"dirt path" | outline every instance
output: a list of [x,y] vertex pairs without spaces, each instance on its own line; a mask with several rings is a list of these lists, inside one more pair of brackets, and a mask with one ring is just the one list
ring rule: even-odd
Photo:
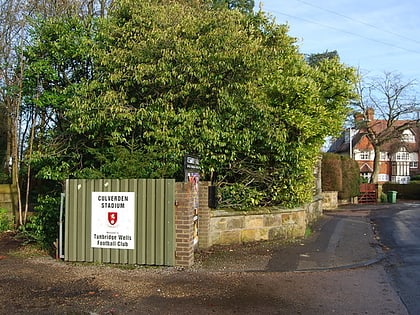
[[[189,270],[181,270],[174,268],[131,267],[120,267],[89,264],[76,264],[57,261],[45,255],[33,254],[25,248],[19,248],[19,243],[9,235],[0,238],[0,314],[7,314],[202,314],[407,314],[395,293],[388,283],[383,268],[379,266],[343,271],[309,273],[275,272],[213,272],[204,266],[216,255],[219,265],[218,269],[223,269],[223,264],[232,268],[231,256],[223,255],[223,250],[205,253],[199,265]],[[242,251],[238,248],[226,249],[224,253],[235,252],[239,263],[257,265],[265,262],[270,254],[269,244],[261,244],[261,246],[250,246]]]

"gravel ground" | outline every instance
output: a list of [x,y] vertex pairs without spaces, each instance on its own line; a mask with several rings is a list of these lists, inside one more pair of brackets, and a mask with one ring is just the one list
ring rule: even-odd
[[[169,267],[141,267],[72,263],[63,263],[28,247],[24,247],[10,234],[5,234],[0,239],[0,314],[191,314],[195,313],[210,314],[407,314],[397,295],[388,282],[383,267],[379,265],[343,271],[311,272],[262,272],[270,259],[272,251],[279,246],[288,245],[272,242],[250,244],[243,246],[215,247],[210,250],[197,254],[195,267],[187,270]],[[248,273],[244,270],[255,270]]]

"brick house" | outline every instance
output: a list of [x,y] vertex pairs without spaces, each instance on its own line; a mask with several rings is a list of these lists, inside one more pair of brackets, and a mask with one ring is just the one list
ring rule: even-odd
[[[419,163],[420,139],[420,127],[413,127],[404,130],[400,139],[393,140],[381,146],[379,171],[378,176],[378,183],[390,182],[404,184],[408,183],[412,176],[420,174]],[[367,136],[367,132],[365,128],[356,129],[350,128],[345,131],[342,136],[335,141],[331,146],[328,152],[336,153],[342,155],[349,155],[358,162],[360,170],[360,176],[368,180],[371,178],[373,172],[374,158],[374,150],[372,145]],[[356,123],[365,118],[377,134],[386,129],[387,121],[374,118],[374,113],[373,109],[368,109],[366,115],[359,115],[355,117]],[[394,127],[402,126],[410,122],[406,120],[399,120],[394,122]]]

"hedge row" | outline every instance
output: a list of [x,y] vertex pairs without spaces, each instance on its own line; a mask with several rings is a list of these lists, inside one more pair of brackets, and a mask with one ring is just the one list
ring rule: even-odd
[[359,188],[360,182],[360,173],[358,163],[354,160],[348,157],[330,153],[324,153],[322,157],[322,191],[338,191],[338,195],[339,199],[347,199],[353,197],[358,196],[360,192]]
[[386,193],[390,191],[397,191],[397,199],[414,200],[420,200],[420,182],[416,181],[417,182],[411,182],[408,184],[401,184],[389,183],[383,184],[382,189],[384,193]]

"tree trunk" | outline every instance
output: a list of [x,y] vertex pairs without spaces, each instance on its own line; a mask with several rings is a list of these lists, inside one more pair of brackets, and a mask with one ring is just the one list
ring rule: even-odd
[[374,159],[373,172],[369,183],[376,184],[378,183],[378,176],[380,169],[380,147],[378,146],[374,146]]

